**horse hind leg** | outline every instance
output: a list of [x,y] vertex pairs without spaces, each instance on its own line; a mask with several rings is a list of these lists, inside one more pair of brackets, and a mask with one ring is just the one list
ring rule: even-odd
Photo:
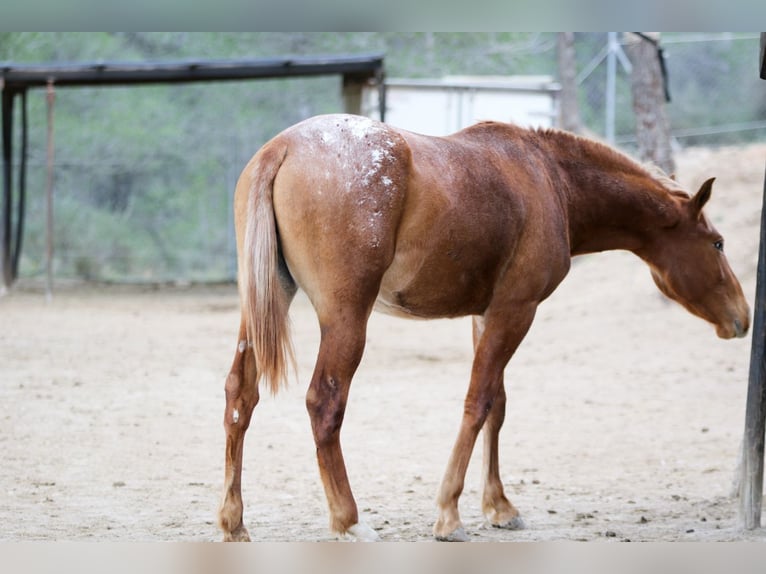
[[218,523],[224,534],[224,541],[250,541],[249,533],[243,523],[243,504],[241,492],[241,480],[244,438],[254,409],[259,400],[259,393],[256,381],[256,368],[253,350],[248,344],[244,319],[240,326],[238,343],[233,362],[225,384],[226,406],[224,416],[224,425],[226,437],[224,490],[218,514]]
[[362,307],[354,311],[334,314],[334,318],[327,321],[320,320],[322,334],[316,366],[306,397],[306,404],[310,417],[316,448],[317,460],[330,514],[330,530],[340,534],[348,534],[360,541],[373,541],[378,539],[378,533],[359,520],[357,506],[350,487],[340,442],[340,434],[352,378],[361,359],[365,344],[367,318],[370,310]]

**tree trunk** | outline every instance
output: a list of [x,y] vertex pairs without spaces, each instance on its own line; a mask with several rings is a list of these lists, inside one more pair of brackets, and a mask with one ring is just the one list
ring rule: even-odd
[[576,133],[581,132],[581,123],[577,95],[576,66],[574,42],[574,32],[569,32],[557,33],[557,52],[559,79],[561,86],[558,122],[558,128]]
[[[626,34],[626,51],[633,67],[631,76],[633,103],[636,122],[636,132],[639,156],[644,161],[651,161],[670,175],[675,171],[675,165],[671,144],[670,126],[665,107],[665,95],[664,82],[656,43],[633,34]],[[650,38],[659,43],[659,33],[645,33]]]

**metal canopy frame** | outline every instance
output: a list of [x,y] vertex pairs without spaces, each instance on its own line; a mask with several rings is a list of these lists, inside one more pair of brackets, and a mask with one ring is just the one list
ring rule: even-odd
[[[260,59],[123,62],[50,63],[44,64],[0,63],[0,82],[2,125],[2,216],[0,220],[0,290],[11,286],[18,276],[18,264],[22,246],[26,188],[26,167],[28,122],[26,92],[31,88],[42,88],[50,84],[60,87],[129,85],[253,80],[322,75],[340,75],[343,79],[343,92],[347,111],[359,113],[361,86],[372,79],[381,91],[379,114],[382,122],[385,118],[384,58],[382,54],[357,55],[314,57],[293,57]],[[14,104],[17,97],[21,100],[21,148],[19,152],[17,198],[14,202],[13,180],[14,140]]]

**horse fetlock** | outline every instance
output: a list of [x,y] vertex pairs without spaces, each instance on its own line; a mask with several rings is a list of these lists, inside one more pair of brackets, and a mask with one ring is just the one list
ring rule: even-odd
[[451,542],[462,541],[467,541],[468,537],[462,525],[462,523],[456,511],[443,512],[437,520],[433,528],[433,535],[437,541],[447,541]]
[[225,494],[218,512],[218,525],[223,532],[225,541],[245,540],[244,535],[248,541],[250,539],[246,529],[243,524],[243,505],[241,500],[227,491]]
[[348,499],[344,497],[338,498],[333,496],[327,488],[325,490],[327,497],[330,512],[329,521],[329,528],[331,532],[340,535],[344,535],[349,534],[352,529],[361,522],[359,516],[355,502],[352,497]]
[[241,524],[232,531],[224,531],[223,542],[250,542],[251,540],[248,530]]
[[482,510],[486,517],[494,522],[502,521],[519,515],[519,512],[504,494],[502,487],[499,483],[488,483],[485,488],[482,498]]

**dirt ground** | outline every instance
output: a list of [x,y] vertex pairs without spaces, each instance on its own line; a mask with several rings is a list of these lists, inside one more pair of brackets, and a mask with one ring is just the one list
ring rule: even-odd
[[[461,514],[472,541],[598,540],[667,541],[764,540],[766,531],[742,532],[733,491],[743,426],[751,339],[719,341],[711,327],[660,296],[642,262],[630,254],[610,253],[578,258],[568,278],[541,308],[531,331],[507,369],[508,415],[501,436],[501,474],[510,497],[523,513],[528,529],[511,533],[486,527],[480,511],[480,448],[476,449],[461,502]],[[223,382],[236,347],[238,302],[234,286],[164,289],[60,285],[50,305],[37,285],[22,284],[0,300],[0,540],[218,541],[215,517],[223,476]],[[470,320],[408,321],[377,314],[371,318],[366,354],[354,382],[342,437],[351,483],[364,518],[387,541],[430,541],[436,491],[458,428],[471,360]],[[246,441],[243,483],[246,522],[255,541],[332,540],[303,397],[318,345],[318,326],[306,298],[299,295],[291,311],[300,371],[289,389],[275,398],[264,392]],[[726,250],[752,304],[766,145],[742,148],[690,149],[679,155],[679,179],[694,190],[707,176],[718,176],[708,214],[727,239]]]

